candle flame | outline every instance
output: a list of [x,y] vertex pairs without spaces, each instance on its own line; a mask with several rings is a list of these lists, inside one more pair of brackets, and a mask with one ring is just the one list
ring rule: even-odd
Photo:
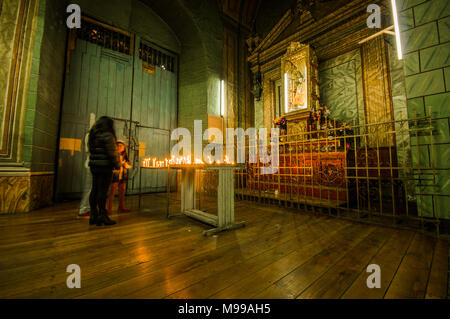
[[[205,163],[202,159],[198,158],[193,159],[189,156],[173,156],[173,155],[169,158],[159,159],[152,157],[147,157],[142,160],[142,167],[147,168],[165,168],[176,165],[180,166],[181,165],[204,165]],[[217,165],[225,164],[228,165],[232,165],[234,161],[230,161],[229,157],[227,155],[223,160],[212,160],[211,156],[207,156],[206,163],[211,165],[215,163]]]

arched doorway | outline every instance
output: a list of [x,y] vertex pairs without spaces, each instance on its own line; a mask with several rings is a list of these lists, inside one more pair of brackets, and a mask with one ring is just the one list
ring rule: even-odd
[[[86,166],[87,154],[85,144],[87,132],[94,120],[105,114],[115,119],[117,138],[123,140],[130,146],[130,158],[133,163],[128,188],[129,193],[136,193],[139,187],[137,169],[143,157],[150,154],[154,157],[167,157],[170,152],[170,131],[177,126],[177,87],[178,59],[177,55],[131,33],[99,22],[89,18],[84,18],[82,28],[76,32],[71,33],[62,108],[56,192],[56,199],[79,197],[85,187],[88,170]],[[165,172],[145,170],[142,177],[142,191],[159,191],[165,189],[166,179]]]

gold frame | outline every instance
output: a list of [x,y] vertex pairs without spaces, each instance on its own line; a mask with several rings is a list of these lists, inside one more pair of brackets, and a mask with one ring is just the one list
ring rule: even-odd
[[[317,80],[312,82],[312,79],[318,79],[317,68],[313,68],[313,65],[317,65],[317,58],[309,45],[305,45],[298,42],[291,42],[287,49],[286,54],[281,59],[281,76],[283,88],[282,96],[283,98],[283,115],[289,117],[301,115],[310,112],[314,104],[318,103],[319,93],[316,87]],[[285,90],[286,85],[285,74],[289,68],[289,64],[297,65],[305,60],[306,72],[306,97],[307,107],[304,109],[294,110],[290,112],[287,112],[285,102],[286,101]],[[316,98],[312,98],[314,94]]]

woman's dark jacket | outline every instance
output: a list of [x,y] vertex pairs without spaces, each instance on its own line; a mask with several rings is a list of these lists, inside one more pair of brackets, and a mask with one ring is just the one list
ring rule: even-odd
[[89,147],[90,156],[89,165],[93,170],[111,170],[120,168],[120,163],[118,153],[116,147],[116,140],[112,133],[108,132],[101,132],[91,137],[93,140]]

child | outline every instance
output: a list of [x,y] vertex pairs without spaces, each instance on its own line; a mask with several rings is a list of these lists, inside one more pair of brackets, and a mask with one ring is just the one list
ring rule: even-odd
[[131,167],[126,151],[126,144],[122,141],[118,141],[117,146],[120,159],[121,166],[119,170],[115,170],[114,173],[112,183],[110,189],[108,205],[108,211],[111,212],[112,210],[112,204],[117,187],[118,188],[119,196],[118,194],[119,200],[119,212],[129,212],[131,209],[124,207],[124,201],[127,178],[127,172]]

